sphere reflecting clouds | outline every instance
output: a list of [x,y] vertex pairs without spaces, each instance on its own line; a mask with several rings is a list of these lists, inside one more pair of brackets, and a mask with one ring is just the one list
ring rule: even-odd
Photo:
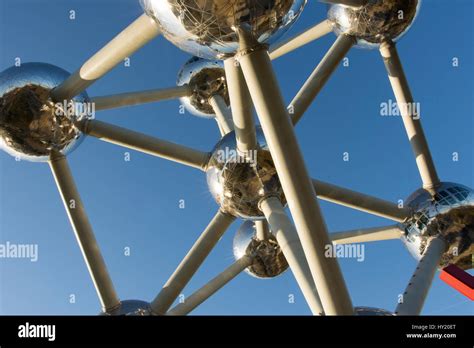
[[222,61],[211,60],[207,60],[196,57],[192,57],[182,68],[178,73],[177,86],[188,84],[194,93],[190,96],[181,98],[182,103],[190,113],[198,116],[207,117],[214,117],[215,112],[209,102],[210,97],[214,95],[219,95],[224,99],[228,106],[230,105],[227,87],[226,83],[224,66]]
[[354,310],[356,315],[361,316],[393,316],[395,315],[391,312],[383,309],[371,307],[355,307]]
[[206,170],[208,187],[212,195],[223,211],[237,217],[248,219],[260,219],[265,218],[258,206],[260,200],[264,197],[270,195],[278,197],[284,206],[286,202],[282,188],[271,156],[264,138],[261,128],[257,126],[257,137],[259,149],[250,153],[246,158],[239,155],[236,144],[235,132],[231,132],[224,136],[214,148]]
[[234,238],[233,245],[234,258],[237,260],[246,255],[253,257],[253,264],[246,269],[247,273],[257,278],[270,278],[278,276],[288,269],[288,264],[279,245],[272,233],[269,235],[268,239],[264,241],[260,240],[256,237],[256,230],[254,222],[250,221],[245,221],[238,230]]
[[378,47],[384,40],[398,40],[411,26],[416,17],[420,7],[421,0],[369,0],[367,4],[358,8],[341,5],[329,5],[328,17],[334,24],[334,30],[337,35],[341,34],[347,34],[357,37],[359,47]]
[[122,301],[119,307],[109,312],[101,313],[101,315],[120,316],[147,316],[151,315],[151,311],[150,304],[147,302],[139,300],[126,300]]
[[238,49],[238,37],[235,31],[235,27],[245,27],[261,43],[271,43],[278,39],[296,20],[303,10],[307,0],[141,0],[142,7],[147,14],[156,20],[166,38],[181,49],[195,56],[210,59],[224,59],[235,54]]
[[435,189],[436,193],[434,196],[424,189],[417,190],[408,198],[405,204],[414,211],[413,216],[404,223],[405,235],[403,240],[409,251],[415,258],[420,259],[425,250],[428,242],[432,237],[439,236],[444,239],[448,247],[440,262],[440,269],[452,264],[464,269],[472,269],[472,255],[474,251],[474,193],[472,189],[459,184],[444,182]]
[[78,119],[91,116],[90,110],[86,107],[88,98],[85,92],[79,95],[72,100],[54,104],[49,95],[51,90],[63,82],[70,74],[64,70],[50,64],[38,63],[26,63],[18,67],[12,67],[0,73],[0,148],[13,156],[30,161],[47,161],[52,151],[56,151],[66,154],[73,150],[82,139],[82,134],[74,123]]

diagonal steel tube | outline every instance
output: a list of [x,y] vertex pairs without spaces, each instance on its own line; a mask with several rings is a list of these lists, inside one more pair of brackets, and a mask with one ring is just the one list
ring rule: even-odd
[[82,201],[76,186],[65,156],[55,152],[50,159],[49,164],[60,194],[78,243],[96,290],[104,312],[109,311],[117,307],[120,303],[105,263],[96,240]]
[[331,243],[317,200],[316,195],[299,147],[293,126],[288,115],[271,63],[268,52],[249,38],[244,32],[240,30],[241,48],[239,60],[266,139],[276,167],[300,239],[325,312],[329,315],[353,315],[353,307],[337,260],[332,258],[325,258],[324,253],[325,247]]
[[223,98],[219,95],[214,95],[209,98],[209,103],[212,107],[215,113],[216,121],[217,121],[222,134],[223,135],[233,131],[234,129],[231,112],[227,106]]
[[277,241],[304,296],[311,310],[314,315],[321,315],[324,313],[309,266],[304,254],[302,246],[295,228],[286,214],[283,207],[278,198],[272,196],[262,200],[259,205],[266,218]]
[[384,200],[351,190],[328,183],[318,180],[313,180],[313,184],[317,193],[318,198],[355,209],[379,216],[399,222],[403,222],[409,217],[411,213],[410,209],[404,207],[402,208],[395,204]]
[[95,105],[95,110],[103,110],[117,108],[142,104],[183,97],[188,96],[193,92],[188,85],[183,85],[170,88],[149,90],[137,92],[124,93],[106,96],[102,96],[91,98],[90,102]]
[[81,130],[86,134],[107,142],[135,150],[155,156],[161,157],[169,160],[193,167],[198,169],[205,170],[209,157],[209,153],[204,152],[166,141],[103,122],[96,120],[87,120],[78,124]]
[[440,182],[421,123],[416,104],[415,103],[395,45],[393,42],[386,42],[381,45],[380,50],[382,56],[388,73],[390,82],[395,95],[402,118],[416,161],[420,175],[422,179],[424,188],[430,191]]
[[258,220],[253,223],[255,224],[256,236],[258,240],[267,240],[270,234],[268,223],[267,221],[263,220]]
[[229,93],[230,102],[232,110],[232,116],[235,130],[237,146],[238,151],[245,155],[250,151],[255,150],[258,148],[255,125],[253,114],[253,104],[240,66],[237,60],[231,58],[224,61],[227,85]]
[[172,275],[152,302],[151,305],[152,312],[157,315],[162,315],[166,313],[180,293],[191,279],[197,271],[224,233],[235,219],[235,217],[224,213],[219,210]]
[[288,107],[289,113],[292,119],[293,124],[297,124],[301,118],[327,82],[332,74],[337,68],[342,60],[356,41],[352,36],[342,34],[337,39],[310,76],[294,98]]
[[253,263],[252,258],[248,256],[244,256],[235,262],[221,273],[191,295],[185,299],[185,302],[179,304],[167,312],[166,315],[187,315],[233,279]]
[[342,244],[361,243],[378,241],[387,240],[400,239],[404,232],[397,224],[392,226],[386,226],[371,228],[361,229],[331,233],[330,236],[334,244]]
[[279,43],[275,45],[270,48],[270,58],[273,60],[278,58],[305,45],[322,37],[333,31],[333,24],[329,20],[325,20],[285,40],[280,41]]
[[79,94],[121,62],[154,38],[160,33],[157,23],[153,19],[147,15],[143,14],[126,28],[82,65],[82,66],[60,85],[51,91],[51,96],[54,101],[58,101],[67,100]]
[[446,249],[446,244],[444,240],[438,237],[434,237],[429,243],[403,295],[403,301],[399,303],[395,311],[395,315],[420,315],[422,309],[432,283],[435,274],[441,258]]

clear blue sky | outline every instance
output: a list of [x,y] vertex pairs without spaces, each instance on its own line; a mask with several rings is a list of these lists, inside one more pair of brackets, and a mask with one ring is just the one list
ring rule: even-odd
[[[205,177],[200,171],[132,151],[130,162],[124,162],[124,149],[89,138],[68,158],[116,288],[122,299],[136,298],[151,301],[212,217],[218,208],[207,189]],[[380,104],[394,98],[378,51],[356,50],[349,52],[350,68],[339,68],[298,126],[297,131],[309,170],[313,177],[393,201],[406,197],[420,186],[420,180],[401,120],[396,117],[380,117]],[[27,260],[0,259],[0,314],[96,314],[100,309],[96,295],[49,170],[46,164],[19,162],[0,152],[0,242],[39,244],[39,260],[35,264]],[[441,179],[473,186],[473,2],[469,0],[425,0],[413,29],[399,42],[399,49],[415,98],[422,103],[423,123]],[[46,62],[73,71],[99,48],[142,13],[137,0],[0,0],[0,71],[12,66],[17,56],[24,62]],[[366,244],[366,261],[340,260],[354,305],[395,309],[398,294],[403,291],[417,263],[399,241]],[[242,274],[193,313],[199,314],[310,314],[291,272],[277,278],[263,281]],[[213,147],[219,137],[215,122],[180,114],[177,100],[102,112],[97,115],[98,119],[207,151]],[[190,57],[159,37],[132,56],[130,67],[119,66],[87,90],[90,96],[173,86],[180,66]],[[335,39],[332,34],[276,61],[275,66],[285,99],[289,102]],[[441,282],[437,275],[424,309],[423,314],[474,314],[472,302]],[[239,223],[235,222],[183,293],[188,295],[232,263],[232,240]],[[333,231],[392,224],[386,220],[323,202],[322,206],[329,230]],[[293,33],[325,18],[325,6],[312,0],[293,29]],[[452,68],[452,57],[459,57],[460,67]],[[350,162],[343,162],[342,152],[350,152]],[[452,162],[452,152],[459,152],[459,162]],[[76,10],[76,20],[69,20],[70,9]],[[124,256],[124,247],[131,247],[131,257]],[[185,199],[186,209],[179,209],[179,199]],[[69,304],[69,294],[75,294],[76,304]],[[295,294],[295,304],[288,303],[289,294]]]

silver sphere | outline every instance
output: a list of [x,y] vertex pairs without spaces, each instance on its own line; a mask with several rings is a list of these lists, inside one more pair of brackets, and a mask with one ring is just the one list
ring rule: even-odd
[[102,312],[101,315],[110,316],[147,316],[151,315],[151,311],[150,304],[147,302],[139,300],[125,300],[120,302],[120,306],[111,311],[106,312]]
[[414,192],[406,201],[406,205],[414,211],[413,216],[402,225],[405,231],[404,242],[409,251],[416,259],[420,259],[431,237],[441,236],[447,244],[447,249],[440,261],[440,269],[452,264],[466,270],[472,268],[472,255],[474,251],[474,193],[472,189],[459,184],[444,182],[434,189],[436,193],[433,197],[428,191],[421,189]]
[[258,206],[261,199],[270,195],[278,197],[284,206],[286,201],[271,155],[269,151],[261,128],[257,127],[256,132],[259,149],[252,152],[251,156],[245,158],[239,155],[236,144],[235,132],[231,132],[225,135],[215,147],[208,163],[206,171],[208,187],[214,198],[224,212],[234,216],[252,220],[265,218]]
[[273,234],[270,234],[268,239],[264,241],[257,239],[256,234],[256,230],[254,222],[250,221],[245,221],[238,230],[234,238],[233,245],[233,251],[235,259],[237,260],[247,255],[253,258],[253,264],[246,269],[247,273],[257,278],[272,278],[278,276],[288,269],[288,264],[284,255]]
[[228,106],[230,105],[228,92],[226,83],[224,66],[222,61],[210,60],[206,60],[198,57],[194,57],[187,61],[178,74],[177,85],[180,86],[187,84],[193,90],[192,96],[180,98],[181,102],[190,113],[201,117],[214,118],[215,112],[209,102],[210,97],[214,95],[218,95],[222,97]]
[[337,35],[346,34],[356,37],[357,41],[359,47],[370,48],[377,48],[383,41],[388,40],[396,41],[408,31],[417,16],[420,6],[422,0],[369,0],[367,4],[357,8],[344,5],[329,5],[328,18],[334,25],[334,30]]
[[362,316],[395,316],[392,312],[382,309],[371,307],[354,307],[355,315]]
[[239,49],[238,38],[235,29],[239,27],[244,27],[261,43],[271,44],[277,40],[296,20],[304,9],[307,0],[170,0],[139,0],[146,14],[155,19],[164,35],[168,40],[181,49],[195,56],[210,59],[224,59],[234,55]]
[[[15,157],[30,161],[43,162],[48,160],[52,151],[56,151],[65,154],[70,153],[79,144],[83,137],[81,131],[73,124],[78,118],[88,117],[76,106],[84,106],[88,98],[85,91],[68,102],[58,104],[53,102],[50,97],[50,91],[64,81],[70,74],[64,70],[51,64],[39,63],[26,63],[18,67],[12,67],[0,73],[0,148]],[[81,115],[75,114],[77,110],[81,111]]]

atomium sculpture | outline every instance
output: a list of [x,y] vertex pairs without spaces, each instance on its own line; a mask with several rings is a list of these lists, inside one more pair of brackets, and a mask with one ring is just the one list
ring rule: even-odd
[[[46,64],[32,63],[0,73],[0,144],[4,151],[24,159],[49,163],[100,300],[104,315],[183,315],[189,313],[243,271],[259,278],[273,278],[290,268],[313,314],[326,315],[419,315],[437,268],[453,264],[465,269],[473,268],[469,260],[473,252],[474,226],[474,193],[469,187],[440,181],[418,116],[409,108],[401,108],[402,119],[416,159],[423,186],[409,197],[405,207],[309,177],[293,128],[321,90],[342,59],[353,46],[378,48],[385,63],[392,88],[399,105],[408,105],[414,101],[394,42],[407,32],[419,12],[421,0],[323,0],[329,4],[328,19],[284,41],[276,41],[297,19],[307,3],[303,0],[142,0],[145,13],[70,75],[62,69]],[[214,217],[152,302],[134,300],[119,301],[67,163],[66,155],[80,144],[84,134],[118,145],[177,162],[201,170],[207,177],[208,187],[220,207]],[[325,247],[332,244],[361,243],[399,238],[420,262],[404,293],[404,300],[393,313],[382,309],[353,306],[337,261],[324,256]],[[89,104],[100,110],[143,104],[173,98],[179,99],[191,113],[204,118],[216,118],[222,137],[211,152],[204,152],[135,132],[93,119],[83,108]],[[177,86],[168,88],[88,98],[86,88],[159,34],[193,56],[178,74]],[[336,41],[289,105],[285,106],[270,62],[333,31],[337,35]],[[229,226],[237,217],[244,220],[234,239],[235,262],[176,307],[171,306]],[[317,198],[390,219],[397,224],[367,229],[328,233]],[[293,217],[292,222],[283,208],[287,205]],[[255,126],[254,107],[261,126]],[[71,199],[75,200],[75,209],[68,206]]]

